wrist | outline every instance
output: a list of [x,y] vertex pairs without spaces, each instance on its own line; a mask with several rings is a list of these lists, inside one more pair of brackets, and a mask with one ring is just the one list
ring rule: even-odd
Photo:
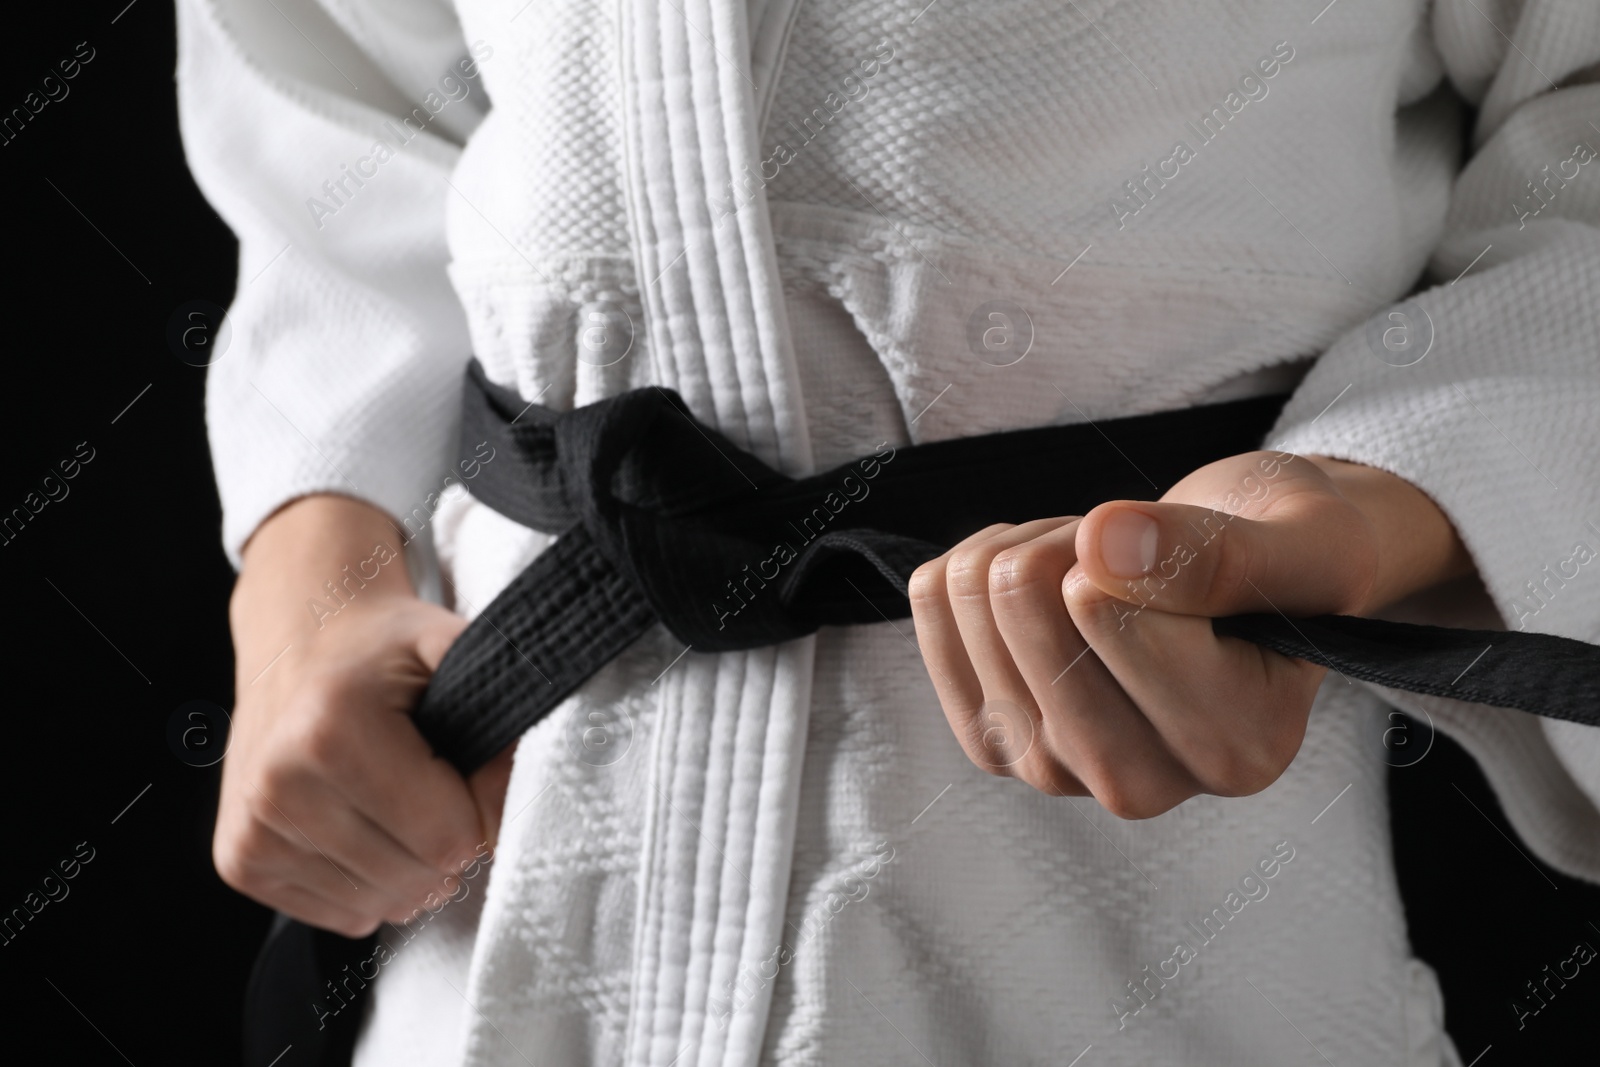
[[1474,565],[1449,518],[1427,494],[1405,479],[1376,467],[1322,456],[1305,457],[1328,475],[1335,487],[1369,522],[1376,547],[1376,572],[1370,590],[1357,614],[1369,614],[1436,585],[1472,573]]
[[416,597],[403,557],[403,541],[390,517],[379,508],[353,498],[330,494],[314,494],[291,501],[262,523],[243,548],[240,574],[229,607],[236,639],[242,644],[256,638],[281,645],[300,634],[322,630],[332,616],[377,607],[394,598]]

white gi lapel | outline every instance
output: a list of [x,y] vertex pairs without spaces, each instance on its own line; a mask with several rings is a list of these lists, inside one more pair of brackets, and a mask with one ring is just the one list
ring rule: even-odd
[[[619,0],[626,186],[638,274],[656,378],[737,443],[792,474],[810,472],[812,461],[765,200],[760,193],[730,214],[717,209],[758,157],[758,128],[796,0],[731,0]],[[812,638],[775,648],[711,657],[689,656],[662,680],[659,726],[652,748],[651,807],[643,835],[627,1060],[633,1065],[754,1065],[761,1051],[772,982],[762,981],[758,995],[734,998],[743,976],[765,972],[781,939],[811,684]],[[704,463],[726,462],[708,443]],[[766,85],[752,82],[752,55]],[[765,39],[751,42],[752,17]]]
[[[810,456],[766,205],[760,189],[735,212],[720,214],[735,188],[747,197],[746,166],[759,158],[756,123],[768,86],[758,95],[750,76],[745,4],[731,0],[686,0],[681,9],[670,0],[621,0],[626,186],[647,327],[662,383],[677,387],[696,410],[740,444],[792,473],[809,470]],[[774,31],[784,28],[787,19],[763,18]]]

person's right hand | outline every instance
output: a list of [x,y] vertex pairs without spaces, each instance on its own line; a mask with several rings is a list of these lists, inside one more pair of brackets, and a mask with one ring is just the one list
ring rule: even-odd
[[[230,606],[237,665],[236,702],[213,845],[213,862],[225,884],[303,922],[356,938],[374,931],[382,921],[400,922],[460,890],[458,880],[496,834],[511,757],[509,748],[469,782],[430,750],[408,714],[465,620],[414,595],[394,525],[381,510],[348,498],[320,494],[299,499],[274,515],[251,537]],[[333,582],[344,603],[330,597],[326,583]]]

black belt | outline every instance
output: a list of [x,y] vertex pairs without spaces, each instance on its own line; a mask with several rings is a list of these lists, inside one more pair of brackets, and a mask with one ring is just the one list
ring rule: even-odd
[[[658,622],[696,652],[720,652],[767,646],[811,634],[821,626],[872,623],[910,615],[905,589],[912,570],[985,525],[1085,513],[1108,499],[1150,498],[1206,463],[1258,448],[1286,399],[1274,396],[1100,422],[998,433],[879,452],[804,480],[786,477],[693,418],[677,394],[658,388],[631,391],[567,413],[527,404],[517,393],[490,382],[473,360],[463,405],[462,454],[475,460],[485,439],[497,450],[468,485],[475,497],[522,525],[560,536],[469,625],[444,658],[414,714],[419,731],[464,775],[485,764]],[[1214,630],[1378,684],[1600,726],[1600,647],[1549,635],[1422,626],[1343,616],[1291,620],[1257,613],[1214,620]],[[315,1031],[313,1008],[355,943],[279,918],[253,974],[247,1043],[262,1065],[296,1039],[309,1046],[330,1031]],[[319,1062],[347,1062],[351,1027],[343,1038]]]

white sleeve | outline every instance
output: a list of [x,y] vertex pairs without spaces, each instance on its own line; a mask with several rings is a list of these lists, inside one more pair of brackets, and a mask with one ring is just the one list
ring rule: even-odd
[[[1451,519],[1470,553],[1502,626],[1600,642],[1600,152],[1600,84],[1594,84],[1600,53],[1600,5],[1588,0],[1436,0],[1432,28],[1438,57],[1455,90],[1478,108],[1472,153],[1458,175],[1428,275],[1434,285],[1345,336],[1320,358],[1282,416],[1272,443],[1300,454],[1325,454],[1387,469],[1426,491]],[[1519,833],[1550,863],[1579,876],[1600,881],[1600,730],[1452,701],[1391,694],[1396,703],[1426,712],[1479,758]],[[1440,597],[1424,616],[1442,624],[1466,624]]]
[[209,367],[206,404],[208,430],[224,514],[223,546],[237,567],[242,545],[264,517],[296,496],[325,490],[365,499],[399,518],[412,514],[440,485],[453,454],[462,369],[470,352],[465,318],[446,274],[445,218],[452,171],[465,138],[488,108],[477,65],[491,49],[476,45],[470,54],[452,9],[433,0],[178,0],[180,123],[189,163],[199,187],[239,239],[239,265],[229,344]]

